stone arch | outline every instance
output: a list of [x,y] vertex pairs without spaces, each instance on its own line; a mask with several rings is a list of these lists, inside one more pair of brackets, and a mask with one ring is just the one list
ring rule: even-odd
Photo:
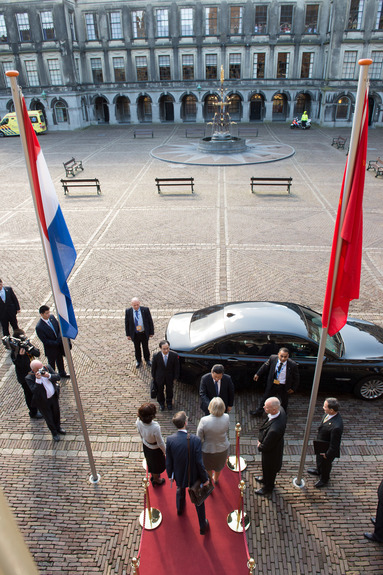
[[249,97],[250,102],[249,111],[249,122],[256,121],[263,121],[266,113],[266,108],[265,103],[266,99],[264,93],[258,92],[260,93],[254,93]]
[[197,112],[198,98],[192,93],[184,93],[181,100],[181,119],[185,122],[195,122],[197,117]]
[[159,106],[159,113],[160,121],[165,122],[174,122],[174,104],[175,100],[173,96],[167,92],[161,94],[158,100]]
[[140,123],[152,123],[152,100],[149,95],[145,93],[141,93],[137,99],[137,113],[138,119]]
[[288,113],[288,98],[286,93],[282,92],[276,92],[272,98],[272,121],[285,121],[287,117]]
[[129,123],[131,119],[130,106],[130,101],[129,97],[121,94],[117,94],[113,100],[115,107],[115,113],[116,119],[118,123]]
[[92,99],[94,117],[96,121],[100,124],[105,124],[109,123],[109,104],[108,100],[105,96],[100,94],[96,94]]

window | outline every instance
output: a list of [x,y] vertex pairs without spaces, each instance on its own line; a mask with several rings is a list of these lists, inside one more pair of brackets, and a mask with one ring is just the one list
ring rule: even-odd
[[5,74],[7,71],[15,69],[13,63],[9,62],[3,62],[3,68],[5,79],[8,87],[11,87],[10,78],[8,78]]
[[206,55],[206,79],[217,79],[217,55],[209,54],[211,55]]
[[0,14],[0,42],[4,43],[7,42],[8,38],[7,37],[7,30],[6,28],[4,15]]
[[167,80],[171,80],[170,65],[170,56],[159,56],[159,74],[160,80],[166,81]]
[[48,59],[47,61],[49,74],[50,78],[50,81],[52,85],[61,85],[62,83],[62,79],[59,61],[58,59]]
[[21,42],[27,42],[31,41],[31,35],[29,22],[29,18],[27,13],[18,13],[20,14],[16,14],[17,23],[19,32],[19,37]]
[[232,6],[231,8],[230,6],[230,34],[242,34],[243,28],[243,7],[236,6]]
[[301,76],[301,78],[312,78],[313,76],[313,71],[314,53],[304,52],[302,55]]
[[232,79],[239,79],[241,76],[241,54],[229,54],[229,78]]
[[147,81],[148,79],[147,59],[146,56],[142,56],[138,57],[137,55],[136,60],[137,81]]
[[59,101],[54,105],[54,107],[57,123],[64,123],[68,122],[68,112],[67,107],[63,102]]
[[27,80],[29,86],[39,86],[39,79],[37,69],[36,61],[34,60],[25,60],[25,65]]
[[280,32],[288,34],[291,33],[292,29],[293,10],[293,6],[291,5],[283,5],[281,6],[280,15]]
[[262,34],[266,33],[267,23],[267,6],[259,6],[259,5],[255,7],[255,18],[254,33],[258,33]]
[[90,58],[93,81],[95,83],[102,83],[103,81],[103,76],[101,58]]
[[80,60],[78,57],[74,59],[75,69],[74,67],[75,73],[75,78],[78,83],[82,82],[81,81],[80,68]]
[[317,33],[318,16],[319,6],[317,3],[312,5],[306,5],[305,26],[305,33],[309,34],[313,33]]
[[181,16],[181,36],[192,36],[193,34],[193,9],[189,8],[184,8],[180,10]]
[[54,40],[55,36],[55,32],[54,28],[52,12],[48,11],[44,12],[41,12],[40,15],[42,31],[43,40],[45,41],[50,40]]
[[77,40],[76,33],[75,22],[75,18],[73,12],[69,12],[69,19],[70,29],[71,33],[72,41],[76,41]]
[[168,37],[169,35],[168,11],[167,9],[158,9],[157,11],[156,9],[157,31],[157,36],[160,37]]
[[342,120],[346,119],[347,120],[349,118],[351,106],[351,102],[349,98],[345,96],[340,98],[337,102],[336,113],[336,119]]
[[376,79],[381,80],[382,78],[383,62],[383,51],[372,51],[371,57],[373,61],[373,62],[369,68],[369,74],[371,79]]
[[288,53],[278,53],[277,70],[277,78],[288,78],[289,60],[290,54]]
[[253,78],[264,78],[265,68],[265,53],[256,53],[255,55],[254,53],[253,68]]
[[355,69],[357,57],[357,52],[355,51],[345,51],[344,55],[342,73],[342,78],[353,79],[355,74]]
[[383,28],[383,0],[380,0],[379,3],[375,28],[378,30],[382,30]]
[[122,32],[121,20],[121,16],[120,12],[111,12],[110,14],[109,12],[110,32],[110,38],[113,39],[120,39],[123,37]]
[[145,38],[146,33],[145,32],[145,15],[144,11],[133,11],[132,14],[133,36],[133,38]]
[[192,55],[182,55],[182,79],[185,80],[193,80],[194,78],[194,56]]
[[86,32],[87,40],[97,40],[98,38],[98,32],[97,25],[96,14],[90,13],[86,14],[85,13]]
[[115,82],[122,82],[126,81],[126,75],[124,62],[124,58],[122,57],[113,57],[113,65]]
[[363,12],[364,4],[364,0],[351,0],[349,16],[348,24],[347,28],[350,30],[352,29],[357,30],[361,30]]
[[209,7],[205,8],[205,34],[208,35],[215,35],[218,33],[217,30],[217,10],[219,10],[215,7]]

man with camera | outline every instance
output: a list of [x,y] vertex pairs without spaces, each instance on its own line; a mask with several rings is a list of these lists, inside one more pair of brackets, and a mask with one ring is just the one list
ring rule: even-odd
[[11,351],[11,358],[15,366],[16,377],[23,389],[26,403],[29,410],[29,416],[33,419],[41,419],[43,417],[36,407],[32,405],[33,394],[26,381],[26,377],[30,370],[30,364],[33,359],[40,356],[40,350],[36,347],[27,339],[23,330],[15,328],[13,336],[6,336],[2,338],[3,343],[6,348]]
[[61,377],[54,372],[50,365],[44,366],[40,360],[33,360],[30,365],[31,371],[26,377],[26,381],[30,388],[33,394],[32,405],[39,409],[45,420],[52,434],[54,442],[60,441],[60,435],[65,435],[66,431],[61,427],[61,423],[59,403],[59,395],[60,389],[58,383]]
[[13,330],[18,329],[17,314],[20,310],[20,306],[17,298],[12,288],[8,286],[4,286],[2,281],[0,278],[0,321],[2,326],[3,336],[9,336],[9,324],[11,324]]

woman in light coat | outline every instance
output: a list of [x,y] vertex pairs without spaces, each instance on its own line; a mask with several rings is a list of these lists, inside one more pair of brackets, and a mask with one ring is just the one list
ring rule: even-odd
[[221,472],[227,460],[230,445],[227,434],[229,429],[229,414],[225,413],[225,404],[222,399],[218,397],[214,397],[210,402],[208,408],[210,415],[203,417],[200,421],[197,430],[197,435],[200,439],[202,443],[202,448],[203,462],[210,478],[217,484]]

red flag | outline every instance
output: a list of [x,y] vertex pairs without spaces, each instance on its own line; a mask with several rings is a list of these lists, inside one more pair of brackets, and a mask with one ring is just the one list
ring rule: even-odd
[[[362,253],[363,217],[362,208],[365,176],[368,133],[368,91],[366,90],[363,109],[360,133],[351,184],[351,189],[340,234],[341,240],[341,252],[337,275],[334,279],[335,256],[339,234],[345,179],[344,175],[335,227],[322,319],[322,327],[328,327],[328,332],[331,337],[346,324],[350,300],[359,299]],[[330,310],[332,288],[335,281],[335,288],[333,302]]]

